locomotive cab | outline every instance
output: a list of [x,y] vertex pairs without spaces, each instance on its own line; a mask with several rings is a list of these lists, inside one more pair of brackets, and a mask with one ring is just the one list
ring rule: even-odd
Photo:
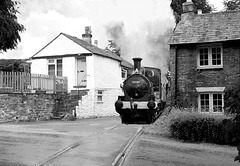
[[119,96],[117,101],[115,103],[115,110],[119,113],[123,123],[153,123],[160,114],[161,102],[161,74],[160,69],[147,67],[141,68],[141,58],[133,58],[134,64],[134,69],[133,74],[128,77],[124,82],[122,88],[125,96]]

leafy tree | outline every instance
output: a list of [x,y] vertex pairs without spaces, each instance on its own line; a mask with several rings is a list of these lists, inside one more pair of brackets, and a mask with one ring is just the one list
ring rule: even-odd
[[227,11],[232,10],[236,10],[240,9],[240,0],[224,0],[223,5],[224,3],[224,7]]
[[18,41],[21,41],[21,36],[20,38],[19,32],[23,32],[25,30],[24,26],[18,23],[16,14],[19,13],[17,5],[21,3],[18,2],[13,0],[0,0],[0,51],[7,51],[7,49],[13,49],[17,47]]
[[[182,8],[182,4],[186,2],[186,0],[172,0],[171,4],[170,5],[170,6],[173,11],[173,16],[174,14],[176,25],[181,19],[181,15],[183,12]],[[205,13],[209,13],[214,10],[214,8],[211,4],[210,6],[207,0],[192,0],[193,4],[194,4],[196,9],[202,9],[202,12]]]

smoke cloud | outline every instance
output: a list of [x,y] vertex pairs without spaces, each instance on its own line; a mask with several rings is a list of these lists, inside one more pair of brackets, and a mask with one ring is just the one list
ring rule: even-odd
[[169,28],[172,26],[168,26],[168,23],[164,21],[155,21],[153,22],[146,22],[140,26],[138,30],[131,33],[126,33],[125,27],[123,22],[112,22],[106,26],[106,34],[110,39],[115,41],[117,45],[121,48],[121,57],[130,62],[132,62],[132,58],[137,57],[142,57],[142,65],[148,67],[155,67],[161,69],[163,78],[165,74],[166,74],[168,70],[169,58],[169,46],[167,43],[173,31],[173,28]]

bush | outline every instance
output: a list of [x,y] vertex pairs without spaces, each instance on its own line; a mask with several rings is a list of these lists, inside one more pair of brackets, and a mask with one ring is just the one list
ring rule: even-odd
[[204,142],[220,144],[232,144],[232,137],[230,133],[229,127],[232,123],[232,119],[229,117],[221,115],[212,115],[195,112],[179,111],[175,117],[170,120],[169,124],[169,128],[170,136],[179,139],[192,142]]

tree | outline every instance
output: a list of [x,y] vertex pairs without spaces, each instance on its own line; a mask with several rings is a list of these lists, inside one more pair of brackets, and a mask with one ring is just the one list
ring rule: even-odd
[[[171,4],[170,5],[170,6],[173,11],[173,16],[174,14],[176,25],[181,19],[181,15],[183,12],[182,8],[182,4],[186,2],[186,0],[172,0]],[[209,13],[214,10],[214,8],[211,4],[210,6],[207,0],[192,0],[193,4],[194,4],[196,9],[202,9],[202,12],[205,13]]]
[[224,106],[227,113],[231,113],[231,114],[235,115],[232,122],[229,127],[230,131],[234,137],[232,141],[236,142],[237,144],[238,156],[235,157],[235,161],[236,161],[240,162],[240,130],[239,132],[240,124],[240,85],[232,90],[230,90],[226,91],[225,96],[224,95],[225,101]]
[[121,52],[121,48],[117,46],[116,42],[112,40],[108,40],[109,44],[107,45],[109,46],[104,49],[110,52],[114,53],[119,56],[121,55],[120,50]]
[[232,10],[239,10],[240,8],[240,0],[224,0],[223,5],[224,3],[224,7],[227,11]]
[[8,48],[9,49],[14,49],[17,47],[18,41],[21,41],[21,37],[20,37],[19,33],[24,31],[25,30],[24,26],[18,23],[16,14],[19,13],[17,5],[21,3],[18,2],[13,0],[0,0],[0,52],[2,51],[6,52]]

